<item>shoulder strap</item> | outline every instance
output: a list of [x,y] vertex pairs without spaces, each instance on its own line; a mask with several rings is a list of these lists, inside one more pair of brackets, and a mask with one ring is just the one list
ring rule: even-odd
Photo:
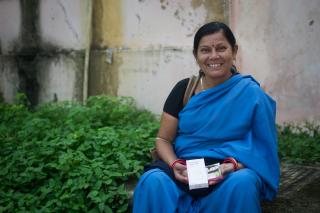
[[200,73],[198,76],[192,75],[189,79],[189,81],[184,95],[183,102],[183,107],[187,104],[189,100],[192,96],[193,95],[196,88],[200,79]]

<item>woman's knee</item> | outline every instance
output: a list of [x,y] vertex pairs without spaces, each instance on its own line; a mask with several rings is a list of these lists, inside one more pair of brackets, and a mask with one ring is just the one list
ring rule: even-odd
[[245,169],[241,169],[228,175],[227,180],[235,187],[240,190],[247,190],[245,191],[251,190],[258,191],[260,187],[261,183],[260,177],[252,170],[251,170],[247,168],[243,168]]
[[164,181],[169,178],[164,172],[159,169],[153,169],[143,174],[140,181],[144,182],[145,183],[150,183],[155,184],[160,183]]
[[152,169],[143,174],[140,179],[136,188],[137,190],[138,188],[148,191],[160,191],[164,189],[170,189],[172,184],[174,187],[174,183],[162,170],[158,169]]
[[[160,210],[166,206],[169,208],[175,209],[179,199],[180,191],[172,180],[162,171],[158,169],[152,169],[142,175],[134,192],[134,207],[137,211],[137,209],[150,209],[148,210],[139,212],[155,212],[155,208],[160,209]],[[165,212],[164,210],[159,212]]]

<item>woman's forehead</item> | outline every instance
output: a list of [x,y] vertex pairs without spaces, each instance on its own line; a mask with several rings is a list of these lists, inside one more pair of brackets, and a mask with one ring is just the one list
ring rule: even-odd
[[207,35],[206,35],[202,37],[199,43],[200,44],[199,46],[205,45],[208,44],[218,45],[219,44],[223,44],[227,42],[228,44],[228,42],[223,32],[220,31],[215,33]]

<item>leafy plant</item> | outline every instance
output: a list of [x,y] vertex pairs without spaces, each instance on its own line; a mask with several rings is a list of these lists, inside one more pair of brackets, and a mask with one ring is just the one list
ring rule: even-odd
[[311,163],[320,162],[320,126],[314,123],[307,122],[299,125],[289,124],[285,124],[281,126],[278,126],[279,151],[280,158],[286,161],[294,163],[302,163],[306,164],[306,163],[310,164]]
[[0,154],[0,212],[127,212],[128,204],[128,191],[125,184],[131,180],[136,180],[141,174],[145,163],[150,160],[148,153],[153,144],[155,135],[158,128],[158,121],[150,112],[136,109],[132,98],[99,96],[89,98],[86,105],[69,102],[44,104],[34,110],[28,109],[22,95],[19,97],[23,100],[11,105],[0,102],[0,141],[1,145]]

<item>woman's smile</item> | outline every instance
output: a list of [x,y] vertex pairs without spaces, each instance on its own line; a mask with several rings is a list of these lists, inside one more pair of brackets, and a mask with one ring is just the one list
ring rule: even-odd
[[209,68],[218,69],[222,66],[222,63],[212,63],[207,65]]

